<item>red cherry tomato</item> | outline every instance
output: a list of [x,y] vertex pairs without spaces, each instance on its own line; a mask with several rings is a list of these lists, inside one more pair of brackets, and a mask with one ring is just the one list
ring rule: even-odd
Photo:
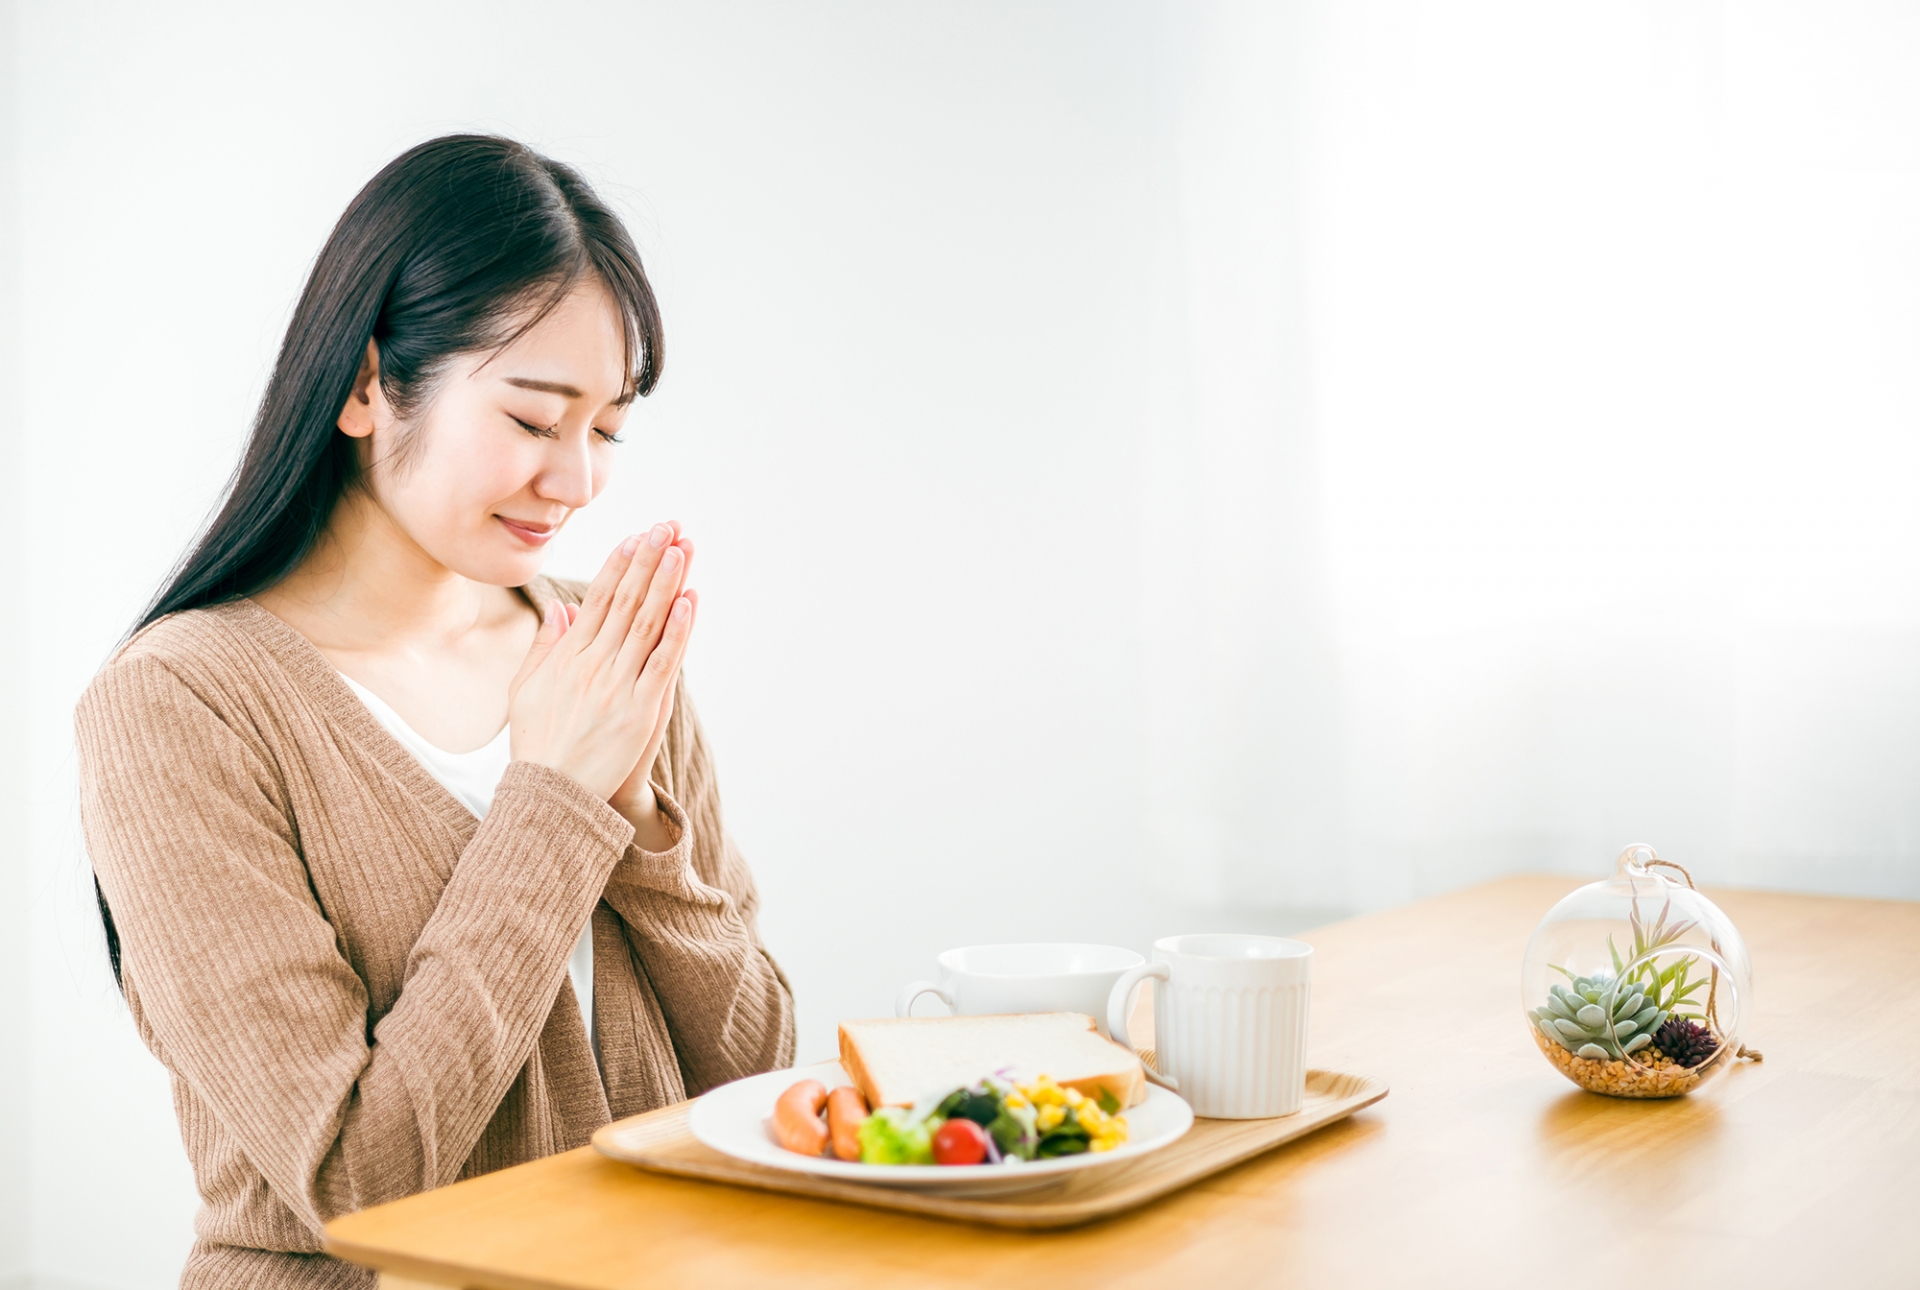
[[946,1121],[934,1135],[932,1147],[935,1162],[939,1165],[971,1165],[981,1163],[987,1155],[987,1135],[979,1125],[970,1120],[956,1117]]

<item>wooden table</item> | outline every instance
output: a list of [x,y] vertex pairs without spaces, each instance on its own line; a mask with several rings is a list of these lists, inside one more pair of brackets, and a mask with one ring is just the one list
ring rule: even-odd
[[1695,1097],[1659,1102],[1616,1101],[1575,1090],[1534,1049],[1517,998],[1521,954],[1535,922],[1575,881],[1523,876],[1305,933],[1317,954],[1311,1064],[1385,1077],[1392,1096],[1362,1114],[1123,1218],[1050,1234],[993,1230],[648,1174],[582,1149],[342,1218],[328,1228],[336,1254],[382,1271],[385,1290],[413,1281],[497,1290],[555,1287],[968,1286],[1012,1287],[1463,1286],[1920,1285],[1920,904],[1724,891],[1711,893],[1745,934],[1756,966],[1755,1013],[1744,1038],[1766,1054]]

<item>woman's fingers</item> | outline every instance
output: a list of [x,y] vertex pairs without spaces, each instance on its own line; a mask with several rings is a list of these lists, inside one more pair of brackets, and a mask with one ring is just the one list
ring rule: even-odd
[[692,542],[684,537],[677,537],[674,546],[680,556],[679,576],[673,590],[676,595],[686,587],[689,572],[694,550]]
[[575,625],[582,627],[575,639],[577,649],[592,642],[605,618],[616,587],[629,570],[638,551],[645,547],[647,539],[643,534],[626,538],[610,555],[588,588],[578,609]]
[[662,697],[661,704],[656,714],[656,721],[653,750],[657,755],[657,747],[671,722],[677,693],[678,671],[676,670]]
[[510,698],[547,657],[566,630],[568,608],[555,601],[550,601],[543,607],[541,620],[533,643],[509,686]]
[[614,664],[616,675],[629,678],[637,676],[659,639],[684,582],[685,562],[682,550],[676,545],[664,551],[642,604],[634,616],[627,638],[623,643]]
[[696,615],[698,594],[690,590],[675,597],[668,614],[659,642],[647,658],[638,681],[641,703],[651,698],[659,704],[677,678]]
[[611,590],[602,613],[591,625],[591,634],[582,634],[579,644],[581,650],[594,649],[602,660],[611,660],[622,646],[637,614],[645,600],[655,574],[665,556],[675,550],[672,544],[676,536],[671,525],[657,524],[641,538],[629,564]]
[[636,676],[659,639],[674,598],[685,586],[694,545],[687,538],[676,536],[673,545],[663,552],[646,597],[636,615],[614,664],[615,673],[630,678]]
[[[668,682],[655,713],[655,722],[653,732],[638,764],[650,772],[657,759],[672,718],[677,688],[678,676],[677,672]],[[646,699],[643,691],[639,696],[640,702]]]

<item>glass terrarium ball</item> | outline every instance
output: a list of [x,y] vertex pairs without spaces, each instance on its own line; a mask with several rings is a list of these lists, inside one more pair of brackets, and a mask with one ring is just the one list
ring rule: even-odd
[[1591,1092],[1631,1098],[1671,1097],[1693,1092],[1724,1073],[1740,1052],[1741,1019],[1751,1008],[1751,965],[1744,942],[1727,916],[1648,846],[1636,843],[1621,852],[1613,878],[1582,887],[1556,904],[1541,921],[1528,944],[1522,971],[1523,1006],[1531,1036],[1545,1057],[1568,1079]]

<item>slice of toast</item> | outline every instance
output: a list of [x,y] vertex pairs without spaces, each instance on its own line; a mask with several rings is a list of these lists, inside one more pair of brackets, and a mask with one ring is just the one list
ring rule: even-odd
[[1045,1074],[1063,1086],[1093,1097],[1103,1088],[1127,1108],[1146,1100],[1146,1079],[1136,1054],[1099,1034],[1092,1017],[1078,1013],[1052,1013],[847,1021],[839,1027],[841,1064],[872,1106],[910,1106],[921,1098],[971,1084],[1005,1069],[1022,1080]]

